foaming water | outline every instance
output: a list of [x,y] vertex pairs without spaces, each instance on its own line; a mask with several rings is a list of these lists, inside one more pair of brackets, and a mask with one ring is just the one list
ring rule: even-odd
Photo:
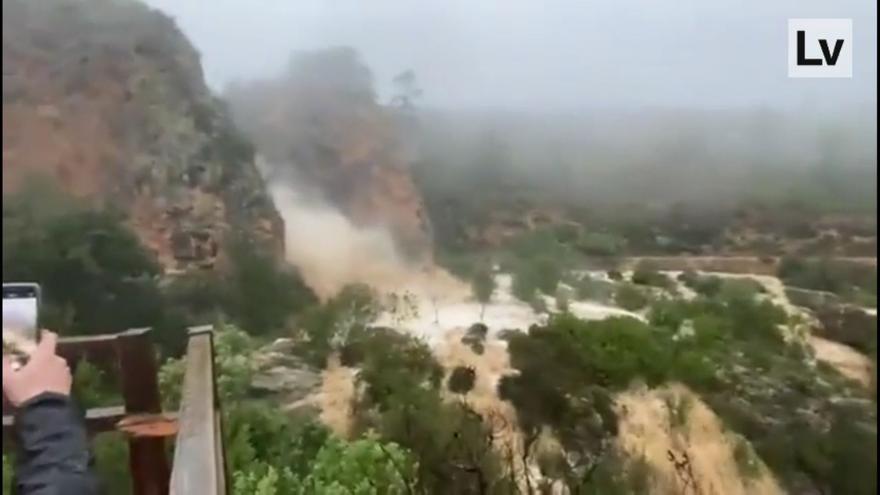
[[[441,268],[431,264],[416,265],[405,260],[398,252],[390,233],[381,227],[357,226],[339,210],[312,192],[297,186],[295,180],[270,182],[269,190],[285,224],[286,258],[298,267],[307,284],[322,298],[331,297],[347,284],[364,283],[371,286],[384,297],[391,295],[406,296],[413,303],[403,310],[386,310],[375,323],[408,331],[434,344],[441,342],[446,331],[464,329],[477,322],[483,322],[492,334],[507,329],[525,330],[531,325],[545,321],[546,314],[537,312],[511,295],[512,278],[504,274],[496,276],[496,289],[490,303],[484,307],[473,298],[469,285],[453,276]],[[590,302],[571,302],[570,311],[578,316],[589,319],[599,319],[613,315],[641,316],[622,310]],[[554,307],[556,301],[547,296],[547,307]]]

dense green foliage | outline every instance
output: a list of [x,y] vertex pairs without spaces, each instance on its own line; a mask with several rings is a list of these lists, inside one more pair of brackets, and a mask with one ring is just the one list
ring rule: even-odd
[[631,277],[632,283],[639,285],[651,286],[671,290],[675,289],[675,283],[669,276],[659,271],[647,263],[640,263],[635,269]]
[[[309,419],[290,416],[250,394],[250,385],[255,369],[257,342],[241,331],[231,327],[227,327],[216,336],[215,343],[218,389],[224,408],[224,433],[226,437],[227,459],[233,474],[233,485],[236,495],[262,493],[274,495],[356,493],[360,494],[407,493],[407,487],[416,482],[415,461],[409,452],[397,445],[374,438],[365,438],[352,442],[346,442],[333,436],[322,426]],[[160,377],[164,396],[172,409],[177,400],[183,373],[183,360],[170,360],[162,369]]]
[[113,333],[131,328],[150,326],[155,328],[156,339],[167,348],[175,348],[182,342],[175,334],[173,315],[167,310],[157,282],[158,267],[141,246],[138,239],[124,226],[120,217],[110,213],[89,210],[53,192],[47,185],[38,184],[16,196],[3,198],[3,281],[35,281],[43,288],[43,305],[41,311],[41,324],[62,333],[83,334]]
[[368,286],[359,284],[345,286],[337,295],[321,305],[311,307],[298,318],[298,326],[304,332],[303,341],[296,350],[317,367],[323,367],[332,351],[341,351],[342,363],[348,365],[360,359],[360,350],[356,344],[349,345],[350,335],[362,333],[377,317],[381,308],[381,304],[376,293]]
[[876,306],[877,284],[877,268],[827,259],[806,259],[789,257],[783,259],[779,266],[778,273],[779,278],[788,285],[801,288],[831,292],[860,303]]
[[36,281],[43,289],[42,324],[64,335],[114,333],[132,328],[153,327],[153,337],[165,352],[176,354],[182,350],[185,326],[213,321],[226,317],[244,325],[257,335],[282,329],[289,318],[316,299],[295,272],[243,241],[231,241],[229,248],[229,269],[224,271],[186,274],[161,283],[159,266],[117,214],[85,207],[53,189],[51,185],[36,183],[16,195],[3,197],[3,281]]
[[574,285],[577,298],[583,300],[591,300],[599,302],[608,303],[613,301],[615,291],[616,287],[615,283],[598,279],[586,274],[577,279]]
[[289,318],[318,300],[304,283],[296,270],[292,267],[280,264],[269,255],[261,253],[256,246],[244,240],[238,240],[231,243],[229,251],[231,270],[223,282],[230,297],[224,306],[232,319],[253,334],[261,335],[284,328]]
[[626,245],[626,240],[620,236],[599,232],[592,233],[585,233],[577,239],[576,247],[580,251],[589,256],[610,257],[621,255]]
[[476,372],[474,368],[470,367],[458,366],[451,371],[448,381],[448,387],[449,391],[458,394],[466,394],[472,390],[476,379]]
[[615,303],[624,309],[632,311],[637,311],[643,309],[649,302],[649,297],[646,291],[633,284],[625,283],[617,286],[614,296]]
[[488,333],[488,327],[481,323],[475,323],[469,327],[466,333],[462,336],[461,341],[464,344],[469,346],[474,353],[479,355],[483,354],[485,341]]
[[376,431],[380,437],[409,449],[418,461],[418,493],[506,493],[510,486],[497,452],[494,448],[492,432],[484,420],[463,402],[449,402],[441,395],[443,371],[425,343],[390,329],[375,328],[368,331],[356,332],[350,336],[349,345],[357,349],[355,363],[360,369],[358,380],[364,388],[364,393],[354,405],[358,431]]
[[[875,455],[876,441],[876,409],[866,391],[826,367],[813,365],[798,342],[786,343],[778,327],[788,319],[781,309],[748,293],[733,290],[710,299],[656,301],[651,307],[648,324],[624,317],[586,323],[566,314],[553,316],[547,326],[531,328],[528,334],[508,334],[512,366],[520,372],[502,380],[498,391],[515,405],[527,440],[535,425],[552,427],[567,451],[581,453],[591,467],[609,452],[603,448],[616,433],[614,421],[602,399],[636,381],[656,385],[677,380],[699,393],[731,429],[744,437],[789,490],[798,491],[817,489],[831,493],[872,493],[876,488]],[[739,449],[747,468],[746,451]]]
[[514,269],[512,290],[513,294],[522,301],[529,302],[533,301],[538,294],[554,295],[562,274],[562,270],[558,261],[550,257],[542,256],[532,259],[526,259],[520,262]]

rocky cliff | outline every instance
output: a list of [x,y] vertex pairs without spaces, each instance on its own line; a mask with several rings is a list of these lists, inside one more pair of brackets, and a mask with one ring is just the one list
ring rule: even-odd
[[370,71],[361,63],[353,49],[339,48],[294,55],[286,72],[274,80],[258,81],[232,88],[226,95],[240,127],[246,131],[271,164],[269,173],[279,180],[298,182],[314,187],[357,225],[387,228],[404,254],[413,259],[423,259],[431,253],[430,227],[421,196],[413,181],[410,166],[412,159],[391,110],[378,104],[373,91]]
[[223,106],[211,94],[204,82],[199,55],[170,18],[137,2],[121,0],[3,0],[3,194],[19,191],[30,176],[47,176],[58,181],[71,194],[94,202],[96,206],[124,210],[133,229],[168,271],[213,267],[223,260],[224,246],[233,234],[257,241],[278,253],[283,250],[283,226],[255,166],[253,146],[237,134]]

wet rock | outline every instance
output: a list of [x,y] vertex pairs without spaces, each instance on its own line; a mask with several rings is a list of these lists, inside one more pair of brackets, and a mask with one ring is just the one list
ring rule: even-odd
[[261,391],[270,392],[283,395],[289,400],[293,397],[304,398],[320,386],[321,380],[320,374],[314,370],[307,368],[293,368],[286,366],[276,366],[260,372],[254,378],[251,385],[253,389]]

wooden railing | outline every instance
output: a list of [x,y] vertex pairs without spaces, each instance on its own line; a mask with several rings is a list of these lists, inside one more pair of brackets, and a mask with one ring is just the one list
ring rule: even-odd
[[185,373],[179,418],[179,431],[176,444],[171,482],[171,494],[182,495],[199,493],[222,495],[226,494],[226,466],[223,445],[222,420],[217,395],[214,365],[213,333],[210,326],[190,329]]
[[[162,412],[154,347],[149,338],[149,329],[136,329],[118,334],[59,339],[57,353],[67,360],[72,370],[83,360],[119,377],[123,405],[94,408],[85,411],[85,425],[90,435],[115,432],[124,434],[129,445],[129,461],[133,495],[152,495],[183,494],[226,495],[225,455],[223,448],[221,417],[217,400],[214,370],[213,333],[211,327],[190,328],[180,414]],[[12,415],[6,415],[8,407],[4,399],[3,410],[4,441],[14,439],[14,420]],[[169,468],[166,442],[176,436],[173,468]]]

